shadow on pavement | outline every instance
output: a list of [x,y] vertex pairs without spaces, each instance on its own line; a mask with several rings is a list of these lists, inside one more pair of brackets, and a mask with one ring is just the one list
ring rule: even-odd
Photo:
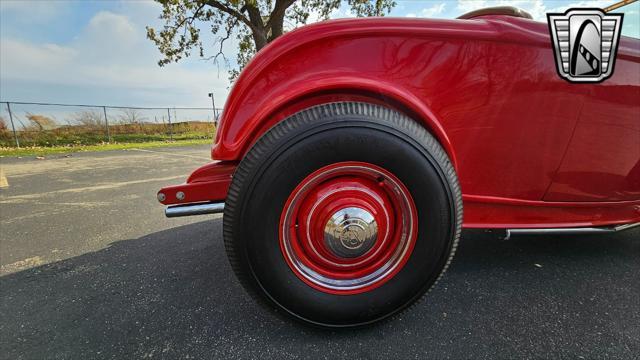
[[322,331],[280,319],[256,305],[239,286],[226,260],[221,238],[221,219],[184,226],[113,244],[107,249],[1,277],[0,329],[2,358],[128,358],[225,357],[332,358],[339,357],[378,358],[436,357],[440,358],[517,357],[632,357],[640,352],[640,255],[640,231],[597,237],[522,237],[503,242],[498,235],[478,231],[465,232],[456,258],[448,273],[425,300],[406,313],[383,324],[363,329],[334,332]]

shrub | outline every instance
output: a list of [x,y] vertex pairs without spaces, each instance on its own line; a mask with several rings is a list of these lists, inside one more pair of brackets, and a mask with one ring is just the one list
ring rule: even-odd
[[39,131],[50,130],[57,128],[55,121],[48,117],[41,115],[27,113],[27,118],[34,128]]
[[94,127],[103,126],[104,122],[104,115],[97,111],[93,111],[87,110],[85,111],[81,111],[77,112],[73,115],[73,119],[75,122],[88,127]]

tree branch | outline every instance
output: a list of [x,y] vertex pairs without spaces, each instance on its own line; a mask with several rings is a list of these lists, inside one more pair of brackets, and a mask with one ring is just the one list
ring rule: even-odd
[[175,27],[176,30],[183,26],[187,21],[191,25],[195,19],[198,15],[201,10],[203,9],[206,4],[201,4],[194,12],[192,16],[188,17],[186,17],[178,24]]
[[205,61],[212,60],[217,64],[217,60],[219,56],[222,56],[224,62],[226,63],[228,62],[226,57],[223,52],[223,46],[225,41],[229,39],[232,33],[233,28],[236,26],[239,20],[236,18],[230,23],[228,23],[225,29],[226,30],[226,34],[225,36],[220,38],[219,43],[219,51],[214,55],[204,58]]
[[250,22],[256,27],[252,29],[252,35],[254,39],[255,45],[258,51],[268,43],[267,34],[267,30],[264,25],[260,11],[254,4],[248,2],[243,6],[243,10],[246,10],[249,15]]
[[249,15],[249,20],[250,18],[251,23],[264,30],[264,25],[260,11],[256,6],[250,3],[246,3],[243,7],[244,11],[245,9]]
[[246,24],[250,28],[254,31],[258,31],[263,30],[257,28],[249,19],[240,12],[227,5],[215,0],[206,0],[205,3],[206,4],[217,9],[226,13],[236,18]]
[[276,0],[276,2],[273,10],[269,16],[269,19],[265,27],[268,28],[272,28],[274,25],[274,20],[276,25],[282,22],[280,19],[283,19],[287,9],[297,0]]

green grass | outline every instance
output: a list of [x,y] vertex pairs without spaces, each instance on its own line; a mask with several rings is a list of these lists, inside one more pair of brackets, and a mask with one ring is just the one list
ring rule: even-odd
[[[25,134],[19,138],[21,146],[26,147],[57,147],[87,145],[98,145],[104,143],[107,139],[105,135],[92,133],[66,133],[40,132],[38,133],[32,133],[30,138]],[[171,141],[170,134],[158,133],[147,134],[143,133],[123,133],[121,134],[111,134],[111,142],[116,143],[138,143],[158,141]],[[173,134],[172,140],[189,140],[212,139],[212,132],[196,131],[186,131],[179,133]],[[0,147],[14,147],[15,143],[13,137],[7,136],[0,138]]]
[[102,127],[91,125],[62,126],[51,129],[44,129],[28,128],[18,132],[21,147],[17,148],[14,142],[13,133],[5,129],[0,132],[0,156],[10,156],[14,157],[27,156],[42,156],[54,154],[88,151],[98,151],[119,150],[137,148],[148,148],[168,146],[181,146],[201,144],[210,144],[215,133],[215,127],[211,122],[193,121],[176,123],[169,127],[165,124],[144,123],[138,124],[115,124],[110,126],[110,141],[106,142],[106,133]]
[[135,139],[127,139],[134,142],[119,142],[90,145],[43,146],[36,146],[16,148],[14,147],[0,147],[0,156],[16,157],[29,156],[44,156],[54,154],[93,151],[99,151],[120,150],[138,148],[152,148],[172,146],[183,146],[207,144],[211,144],[213,139],[181,139],[177,135],[174,141],[159,140],[152,141],[148,141],[148,137],[145,137],[145,142],[135,142]]
[[[140,124],[116,124],[110,126],[110,143],[131,143],[158,142],[174,140],[191,140],[212,139],[216,127],[212,123],[197,121],[175,123],[170,127],[165,124],[146,123]],[[105,129],[99,126],[77,125],[75,126],[62,126],[51,129],[39,129],[32,127],[18,131],[18,138],[22,147],[56,147],[100,145],[108,140]],[[15,146],[14,134],[7,129],[1,129],[0,134],[0,148],[11,148]]]

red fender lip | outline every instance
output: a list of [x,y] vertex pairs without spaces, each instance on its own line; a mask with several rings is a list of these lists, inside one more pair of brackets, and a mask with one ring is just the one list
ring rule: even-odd
[[225,200],[233,175],[238,164],[237,162],[219,161],[214,161],[200,167],[193,171],[186,181],[186,183],[164,187],[159,190],[157,195],[160,202],[165,205],[173,205],[197,203],[208,202],[221,202]]

